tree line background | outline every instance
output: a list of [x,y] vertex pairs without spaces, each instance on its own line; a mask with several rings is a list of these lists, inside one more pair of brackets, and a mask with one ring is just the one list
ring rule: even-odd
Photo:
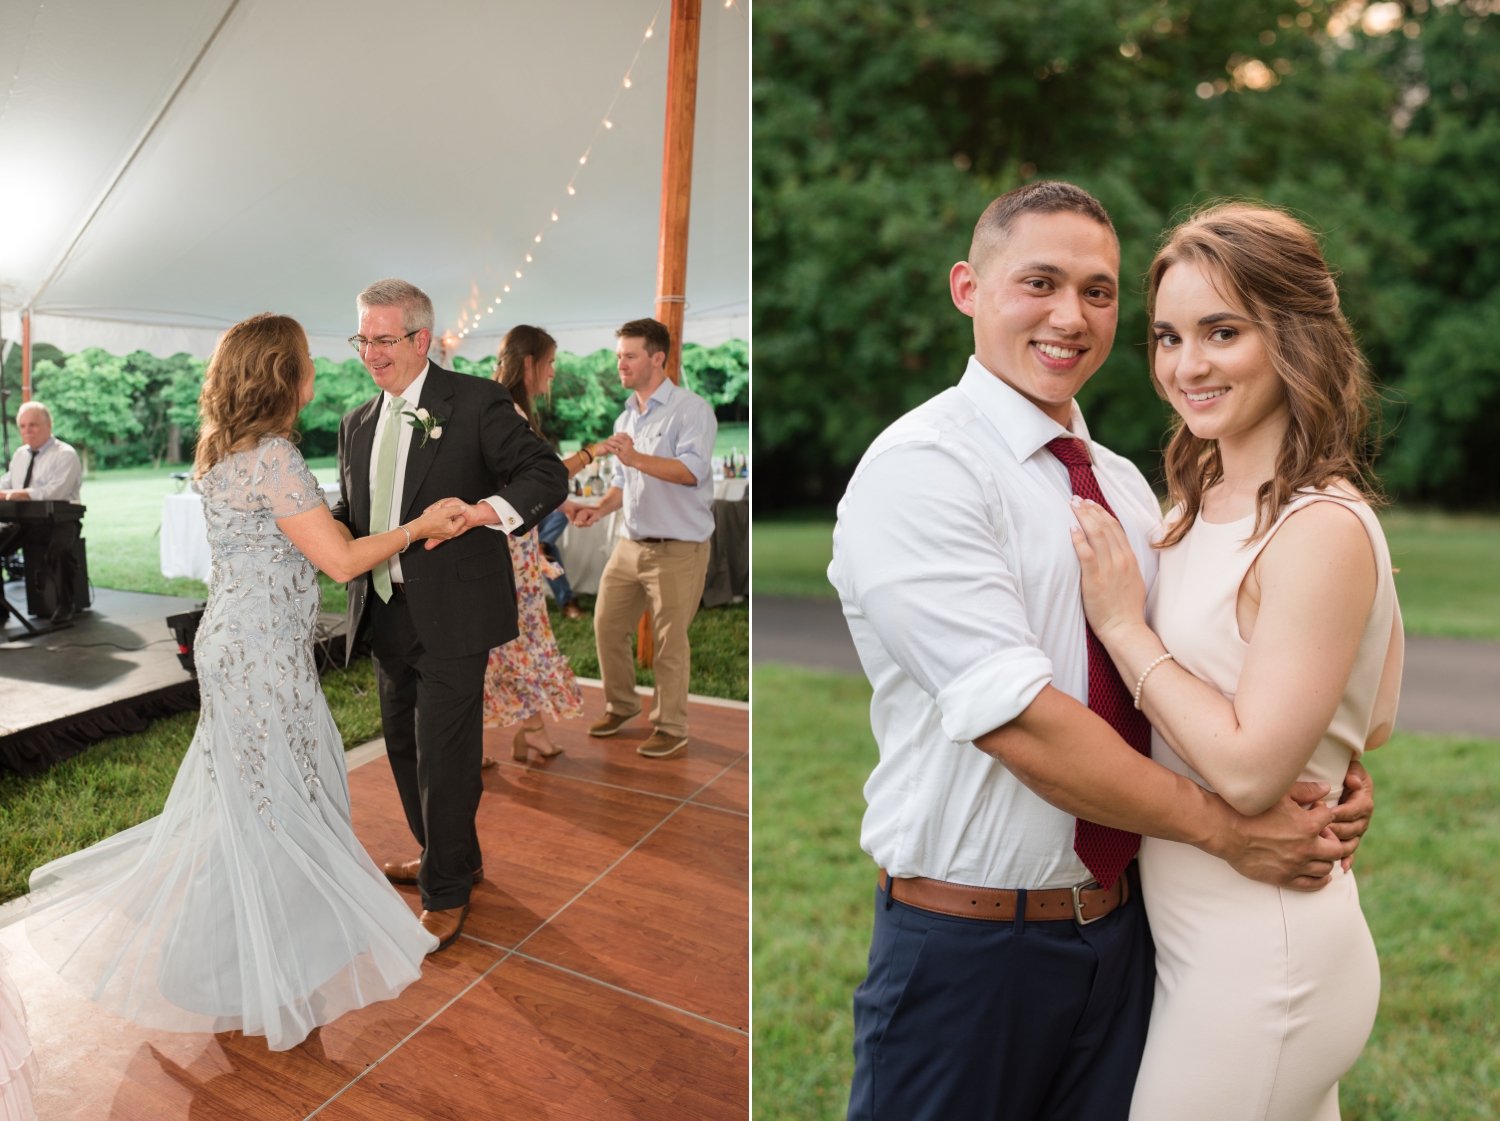
[[[207,362],[182,353],[163,360],[141,350],[121,358],[96,347],[69,355],[45,343],[33,347],[33,395],[53,413],[55,434],[79,448],[92,470],[190,460],[199,422],[197,405]],[[614,351],[602,349],[584,356],[558,351],[551,397],[537,402],[544,430],[554,442],[596,440],[608,436],[629,392],[619,384]],[[308,457],[335,455],[339,420],[346,412],[373,397],[376,389],[360,359],[352,357],[340,363],[317,357],[316,396],[299,416],[301,448]],[[744,422],[749,418],[749,347],[743,340],[732,340],[713,348],[687,343],[682,352],[683,384],[710,402],[721,422]],[[12,346],[0,380],[11,392],[6,408],[12,453],[20,445],[13,418],[20,403],[20,347]],[[473,360],[455,356],[450,365],[462,374],[491,377],[497,359]]]
[[974,221],[992,197],[1035,178],[1062,178],[1090,190],[1109,208],[1122,242],[1122,303],[1114,352],[1079,397],[1094,434],[1158,481],[1167,410],[1149,385],[1140,281],[1164,230],[1194,205],[1218,196],[1247,196],[1290,208],[1317,230],[1340,277],[1342,300],[1382,390],[1382,480],[1395,497],[1466,507],[1500,501],[1500,54],[1500,0],[1416,0],[1371,4],[1346,0],[759,0],[753,26],[753,292],[757,350],[755,426],[759,509],[832,505],[872,437],[899,415],[956,382],[972,349],[971,323],[949,301],[947,270],[966,255]]

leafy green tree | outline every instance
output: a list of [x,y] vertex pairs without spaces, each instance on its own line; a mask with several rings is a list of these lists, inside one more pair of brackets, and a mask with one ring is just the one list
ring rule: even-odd
[[40,362],[34,371],[37,397],[45,401],[52,414],[56,435],[79,448],[86,471],[91,469],[91,459],[107,466],[110,449],[141,435],[144,428],[135,408],[137,397],[145,391],[149,377],[126,361],[95,347],[67,357],[61,365],[53,361]]
[[1402,274],[1423,258],[1401,192],[1403,74],[1426,25],[1406,35],[1407,15],[1382,32],[1346,26],[1352,5],[1333,10],[1321,0],[1157,0],[1010,0],[934,4],[924,0],[762,0],[754,24],[753,293],[758,349],[755,438],[763,504],[832,503],[869,441],[898,415],[956,381],[972,348],[971,324],[951,306],[946,281],[950,264],[966,256],[973,223],[991,198],[1033,178],[1063,178],[1093,191],[1110,210],[1122,242],[1122,307],[1114,352],[1081,396],[1095,435],[1155,473],[1167,415],[1144,366],[1146,327],[1138,286],[1164,228],[1195,204],[1217,196],[1251,196],[1294,209],[1324,235],[1329,259],[1341,270],[1344,305],[1373,351],[1389,356],[1390,274]]

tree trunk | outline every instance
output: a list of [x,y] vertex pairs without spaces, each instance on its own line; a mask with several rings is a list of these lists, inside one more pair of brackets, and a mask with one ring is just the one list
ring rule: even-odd
[[169,464],[182,464],[181,428],[173,423],[169,428],[166,459]]

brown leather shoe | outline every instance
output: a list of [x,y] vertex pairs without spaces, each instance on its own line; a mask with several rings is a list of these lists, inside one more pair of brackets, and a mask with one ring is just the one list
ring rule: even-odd
[[562,608],[562,613],[566,618],[573,619],[582,619],[588,617],[586,613],[577,605],[576,601],[571,600]]
[[689,736],[663,732],[658,730],[639,745],[637,749],[639,755],[650,758],[662,758],[672,755],[687,745],[689,741]]
[[[407,861],[391,861],[384,864],[382,870],[387,879],[394,884],[409,886],[416,886],[418,882],[417,878],[420,867],[420,858]],[[472,882],[477,885],[483,881],[484,876],[482,867],[473,873]]]
[[439,944],[433,952],[441,951],[454,942],[462,931],[463,924],[469,911],[469,904],[467,901],[462,907],[435,911],[423,910],[419,921],[424,928],[439,939]]
[[603,718],[593,723],[588,730],[588,734],[595,737],[606,737],[616,734],[622,726],[640,714],[638,713],[623,716],[612,713],[606,713]]

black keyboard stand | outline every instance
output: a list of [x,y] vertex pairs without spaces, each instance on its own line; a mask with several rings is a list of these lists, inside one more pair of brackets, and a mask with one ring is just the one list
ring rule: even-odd
[[[4,633],[9,617],[13,615],[20,623],[26,633],[23,637],[38,637],[51,631],[72,627],[72,622],[54,625],[48,622],[39,627],[31,622],[23,612],[10,603],[3,593],[3,586],[0,586],[0,641],[10,641],[9,637]],[[0,556],[8,556],[23,533],[23,526],[13,523],[0,523]]]

